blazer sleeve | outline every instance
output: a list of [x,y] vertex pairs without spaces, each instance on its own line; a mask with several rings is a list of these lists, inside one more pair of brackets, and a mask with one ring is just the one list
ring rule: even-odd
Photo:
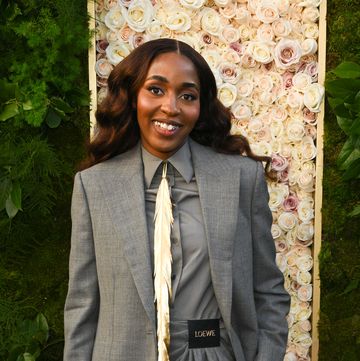
[[75,177],[72,199],[71,212],[72,223],[71,246],[69,265],[69,283],[68,292],[65,304],[64,315],[65,349],[64,347],[64,361],[90,361],[92,357],[93,348],[97,325],[99,305],[99,293],[96,264],[91,218],[87,199],[80,172]]
[[274,242],[271,233],[272,215],[268,205],[269,197],[262,164],[258,161],[256,177],[252,202],[252,222],[253,244],[254,280],[254,294],[259,334],[258,337],[258,352],[255,361],[283,361],[286,348],[288,332],[288,325],[286,319],[289,310],[290,302],[290,298],[284,287],[284,280],[283,275],[276,265],[275,258],[276,255]]

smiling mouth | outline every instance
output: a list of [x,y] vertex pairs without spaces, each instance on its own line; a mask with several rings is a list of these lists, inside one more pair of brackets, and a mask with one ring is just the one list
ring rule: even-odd
[[158,121],[154,121],[154,125],[157,127],[162,128],[160,129],[166,130],[172,132],[180,128],[180,125],[172,124],[167,123]]

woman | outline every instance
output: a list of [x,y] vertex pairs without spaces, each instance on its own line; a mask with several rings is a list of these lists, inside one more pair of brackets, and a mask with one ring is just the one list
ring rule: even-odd
[[109,93],[98,109],[96,134],[89,147],[89,155],[84,170],[76,174],[72,204],[72,218],[73,222],[69,288],[65,309],[65,345],[64,360],[157,361],[157,306],[154,302],[154,241],[154,215],[155,201],[165,161],[167,165],[167,180],[171,189],[173,220],[171,232],[172,263],[170,305],[170,360],[279,361],[283,359],[287,340],[287,325],[285,317],[289,306],[289,297],[283,287],[283,276],[276,266],[274,246],[270,231],[272,218],[267,204],[268,198],[261,160],[267,159],[253,156],[246,138],[230,135],[231,113],[218,101],[215,79],[208,65],[200,55],[185,43],[169,39],[160,39],[144,43],[114,68],[108,80]]

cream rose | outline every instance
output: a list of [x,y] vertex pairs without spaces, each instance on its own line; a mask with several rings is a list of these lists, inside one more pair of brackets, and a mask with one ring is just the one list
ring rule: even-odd
[[165,22],[164,25],[168,28],[173,31],[181,32],[185,32],[189,30],[191,27],[191,19],[189,15],[185,12],[181,11],[178,9],[169,12]]
[[234,84],[227,83],[223,83],[225,84],[220,85],[218,89],[218,97],[225,107],[229,107],[235,102],[237,94],[237,89]]
[[239,67],[234,64],[227,62],[225,62],[220,64],[218,68],[220,76],[224,82],[227,82],[231,84],[236,84],[240,76],[240,71]]
[[290,39],[283,38],[279,42],[275,47],[274,52],[274,59],[277,66],[283,69],[288,68],[294,64],[298,63],[302,54],[302,50],[299,41]]
[[308,55],[315,54],[317,51],[318,47],[317,42],[315,39],[312,39],[308,38],[310,39],[305,39],[301,44],[301,45],[303,56]]
[[257,7],[255,12],[258,19],[264,23],[270,24],[279,18],[279,13],[278,8],[274,2],[275,1],[263,0],[262,0]]
[[310,272],[306,271],[299,270],[297,273],[296,277],[296,281],[301,285],[308,285],[311,283],[312,277]]
[[286,16],[288,13],[289,8],[290,4],[290,1],[288,0],[275,0],[275,2],[277,6],[279,13],[282,16]]
[[319,9],[315,7],[305,7],[302,13],[302,20],[305,24],[305,22],[310,22],[314,23],[318,21],[320,14]]
[[235,17],[236,15],[237,3],[230,0],[227,4],[226,6],[222,6],[219,8],[219,12],[221,15],[223,17],[227,19],[231,19]]
[[207,0],[180,0],[181,5],[184,7],[192,10],[199,9],[203,6],[206,1]]
[[248,130],[253,133],[258,133],[264,129],[264,125],[260,118],[258,117],[252,117],[249,121],[248,126]]
[[250,108],[245,102],[241,101],[237,101],[233,104],[232,108],[232,112],[234,116],[237,120],[241,120],[248,119],[252,116],[252,113]]
[[114,7],[117,6],[118,2],[117,0],[104,0],[104,8],[107,10],[109,10]]
[[236,85],[237,87],[237,93],[239,97],[245,98],[250,96],[253,90],[253,82],[247,79],[241,79],[243,80],[239,80]]
[[239,54],[234,50],[230,48],[226,50],[225,50],[222,56],[225,61],[230,62],[236,64],[240,62],[241,60]]
[[298,226],[297,231],[297,238],[301,241],[307,242],[308,241],[312,240],[314,233],[314,228],[312,224],[310,223],[302,223]]
[[107,59],[102,58],[98,60],[97,61],[95,65],[95,70],[98,76],[99,76],[102,78],[108,78],[108,77],[113,69],[113,65],[110,64]]
[[292,79],[293,88],[298,91],[304,93],[308,86],[311,85],[312,81],[311,76],[305,73],[299,72],[294,75]]
[[297,267],[302,271],[309,271],[312,269],[313,265],[313,259],[311,255],[301,255],[303,256],[299,256],[296,260]]
[[228,5],[231,0],[214,0],[214,2],[217,6],[222,7],[224,7]]
[[322,1],[323,0],[305,0],[298,3],[299,8],[300,7],[318,7]]
[[267,44],[266,43],[258,42],[250,42],[249,46],[248,46],[247,50],[253,59],[259,62],[264,64],[268,63],[272,61],[272,54],[271,50]]
[[274,33],[272,28],[271,25],[267,24],[262,24],[257,30],[257,38],[259,41],[260,42],[264,42],[268,43],[272,42],[274,37]]
[[111,64],[116,65],[121,61],[128,55],[130,54],[130,50],[128,46],[126,44],[122,43],[110,43],[108,47],[106,49],[106,54],[108,59]]
[[124,8],[119,6],[114,6],[105,16],[104,20],[107,27],[114,31],[120,29],[124,26],[125,22],[125,20],[123,16],[123,12]]
[[226,25],[228,26],[223,27],[220,33],[220,38],[223,42],[227,43],[231,43],[236,42],[238,41],[240,37],[240,33],[238,29],[230,25]]
[[128,25],[132,29],[137,32],[143,32],[149,26],[153,19],[154,15],[154,9],[152,4],[150,0],[133,0],[126,11],[126,8],[122,8],[122,13]]
[[251,16],[249,11],[244,7],[238,7],[236,10],[235,19],[237,23],[242,24],[249,24],[249,23]]
[[241,64],[243,68],[247,69],[251,68],[255,68],[257,64],[254,58],[249,54],[245,53],[241,58]]
[[299,111],[303,108],[304,102],[304,98],[303,94],[295,90],[290,90],[288,93],[287,98],[287,102],[288,106],[294,110]]
[[201,22],[201,26],[203,30],[213,35],[219,36],[217,35],[219,35],[222,28],[221,19],[218,12],[212,8],[205,7],[202,11]]
[[260,141],[251,145],[253,146],[251,147],[254,153],[263,156],[271,156],[271,155],[273,152],[271,145],[268,141]]
[[312,137],[311,136],[307,136],[302,139],[300,151],[302,156],[301,160],[306,161],[311,160],[315,158],[317,154],[317,150]]
[[308,198],[300,201],[298,208],[298,216],[300,220],[304,223],[308,223],[311,222],[312,219],[314,219],[314,211],[313,207],[314,207],[312,198]]
[[278,119],[274,119],[270,125],[270,130],[272,138],[275,139],[281,138],[284,129],[282,121]]
[[292,27],[290,21],[281,18],[272,23],[272,29],[275,35],[275,36],[283,38],[287,37],[291,32],[292,31]]
[[273,239],[277,239],[278,238],[282,235],[282,231],[280,227],[276,224],[272,224],[271,228],[271,232]]
[[97,103],[100,104],[101,104],[107,95],[108,89],[107,87],[101,87],[97,93]]
[[221,57],[218,50],[217,52],[217,49],[207,49],[207,48],[203,50],[202,49],[201,54],[203,57],[207,62],[209,64],[210,68],[214,69],[217,68],[221,60]]
[[317,24],[315,23],[305,23],[303,26],[303,33],[306,38],[308,38],[317,39],[319,35],[319,29]]
[[284,212],[279,216],[278,220],[278,224],[282,230],[283,230],[286,232],[292,230],[297,224],[298,223],[297,218],[292,212]]
[[163,26],[161,22],[157,20],[153,20],[146,29],[146,34],[148,35],[153,39],[159,38],[163,35],[164,31],[164,30]]
[[240,36],[241,41],[243,42],[248,41],[251,37],[251,29],[248,25],[244,24],[241,24],[238,29]]
[[301,171],[297,180],[297,183],[300,188],[308,192],[313,192],[314,190],[314,174],[310,171],[305,170]]
[[305,90],[304,97],[304,103],[307,108],[311,111],[316,113],[320,112],[320,108],[324,95],[324,87],[321,85],[317,83],[313,83]]

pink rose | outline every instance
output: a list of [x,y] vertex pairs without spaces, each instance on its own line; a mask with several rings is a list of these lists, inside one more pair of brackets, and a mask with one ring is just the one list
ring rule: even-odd
[[96,42],[96,50],[99,54],[100,53],[104,54],[106,49],[109,44],[106,40],[100,40]]
[[276,171],[279,172],[283,171],[287,168],[289,164],[287,159],[286,158],[282,156],[277,154],[273,154],[272,156],[271,163],[271,168]]
[[302,49],[300,44],[298,40],[287,39],[283,38],[279,42],[275,47],[274,52],[274,57],[276,65],[280,68],[284,69],[288,68],[292,65],[298,63],[301,57],[302,53]]
[[283,84],[285,89],[289,89],[293,86],[292,79],[294,75],[294,73],[287,71],[285,72],[284,72],[282,76],[283,80]]
[[311,111],[306,107],[303,108],[303,113],[304,121],[307,123],[311,125],[316,125],[317,121],[317,113]]
[[283,206],[285,211],[294,211],[296,210],[299,203],[299,199],[294,195],[289,195],[283,202]]

